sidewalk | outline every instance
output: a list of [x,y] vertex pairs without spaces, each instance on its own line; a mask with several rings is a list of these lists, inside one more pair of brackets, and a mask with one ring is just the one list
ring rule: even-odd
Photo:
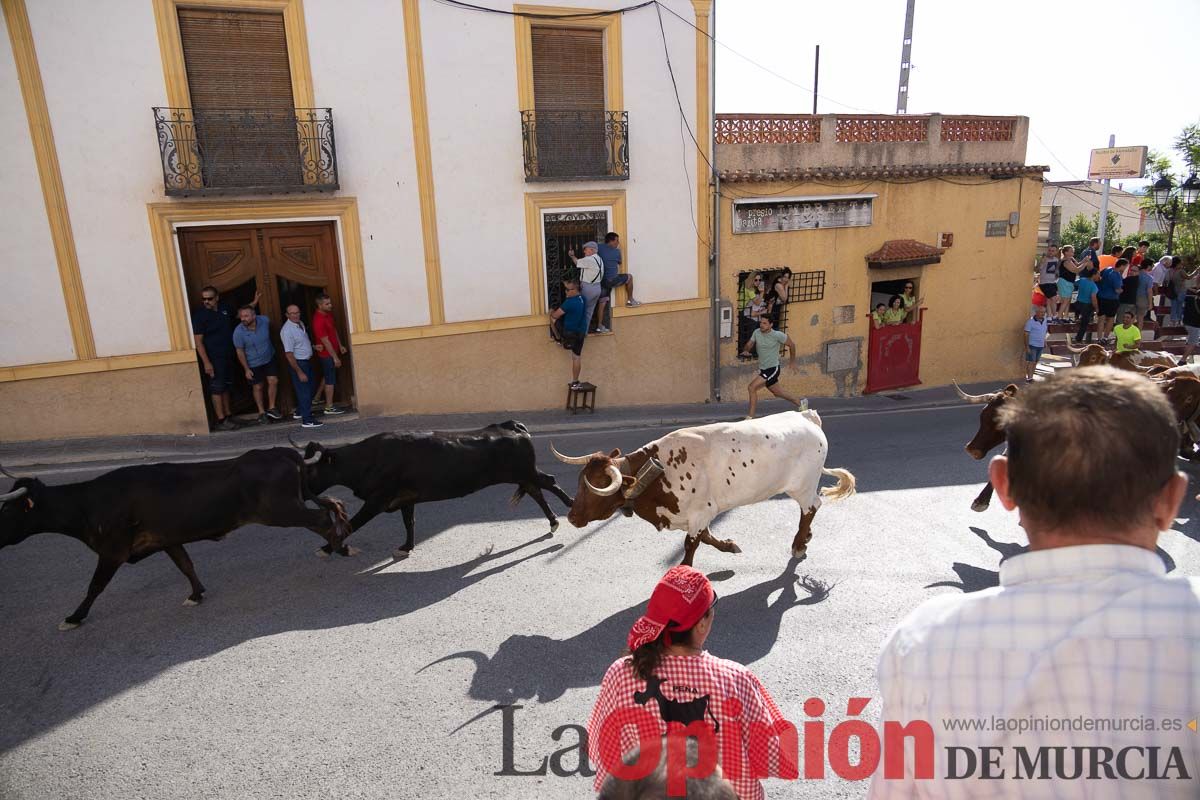
[[[325,419],[324,428],[306,431],[296,422],[288,421],[205,435],[146,435],[0,443],[0,464],[11,471],[19,466],[26,475],[34,468],[70,464],[116,465],[161,461],[191,461],[233,457],[249,449],[288,446],[288,434],[300,444],[313,440],[334,445],[356,441],[379,432],[409,430],[465,431],[512,418],[523,422],[534,435],[658,426],[685,426],[742,419],[746,411],[746,401],[741,397],[735,402],[601,408],[595,412],[573,415],[560,409],[519,412],[500,411],[463,414],[378,416],[362,417],[357,414]],[[963,404],[952,387],[914,389],[848,398],[810,398],[810,406],[826,417],[849,414],[959,405]],[[786,409],[786,403],[760,395],[760,414],[771,414]],[[963,390],[977,394],[996,390],[998,383],[966,385]]]

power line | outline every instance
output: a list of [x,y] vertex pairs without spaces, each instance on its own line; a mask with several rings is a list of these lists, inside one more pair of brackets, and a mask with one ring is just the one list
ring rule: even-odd
[[[698,27],[689,20],[655,0],[655,5],[662,8],[685,24],[704,35],[709,40],[756,67],[789,84],[809,93],[813,92],[812,87],[805,86],[765,66],[718,40],[706,31]],[[882,114],[877,111],[843,103],[826,95],[818,94],[819,98],[845,108],[871,114]]]
[[533,12],[520,12],[476,5],[458,0],[434,0],[442,4],[466,10],[499,14],[512,17],[518,17],[536,19],[555,19],[559,20],[582,19],[592,19],[619,15],[657,4],[657,0],[648,0],[639,4],[613,10],[565,14],[549,14]]

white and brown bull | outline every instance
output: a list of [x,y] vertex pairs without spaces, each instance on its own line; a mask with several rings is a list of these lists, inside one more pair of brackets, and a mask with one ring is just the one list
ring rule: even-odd
[[[708,529],[714,518],[725,511],[786,493],[801,506],[801,520],[792,544],[792,556],[803,559],[811,535],[811,524],[823,497],[836,500],[855,493],[855,477],[845,469],[825,469],[828,444],[816,411],[785,412],[757,419],[687,428],[675,431],[623,456],[619,450],[570,458],[551,448],[561,461],[582,466],[578,490],[567,519],[577,527],[613,516],[619,509],[642,518],[660,529],[686,530],[684,564],[690,565],[700,540],[725,552],[741,552],[732,540],[716,540]],[[836,487],[818,488],[822,474],[837,478]]]

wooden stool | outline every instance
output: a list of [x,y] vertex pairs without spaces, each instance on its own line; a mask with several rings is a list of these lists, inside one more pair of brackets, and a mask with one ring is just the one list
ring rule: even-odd
[[569,383],[566,405],[566,409],[573,414],[585,409],[594,414],[595,406],[595,397],[596,385],[584,382],[573,388]]

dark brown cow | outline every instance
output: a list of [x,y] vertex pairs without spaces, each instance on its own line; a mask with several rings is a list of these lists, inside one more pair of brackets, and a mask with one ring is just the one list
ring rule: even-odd
[[[964,449],[974,460],[982,460],[990,451],[1004,442],[1006,438],[1006,432],[999,426],[998,413],[1005,403],[1017,394],[1018,388],[1016,384],[1010,384],[999,391],[983,395],[972,395],[965,393],[954,381],[954,387],[961,398],[971,403],[985,404],[980,414],[980,424],[975,436],[968,442]],[[989,479],[971,506],[972,510],[982,512],[989,507],[993,491],[993,487]]]

